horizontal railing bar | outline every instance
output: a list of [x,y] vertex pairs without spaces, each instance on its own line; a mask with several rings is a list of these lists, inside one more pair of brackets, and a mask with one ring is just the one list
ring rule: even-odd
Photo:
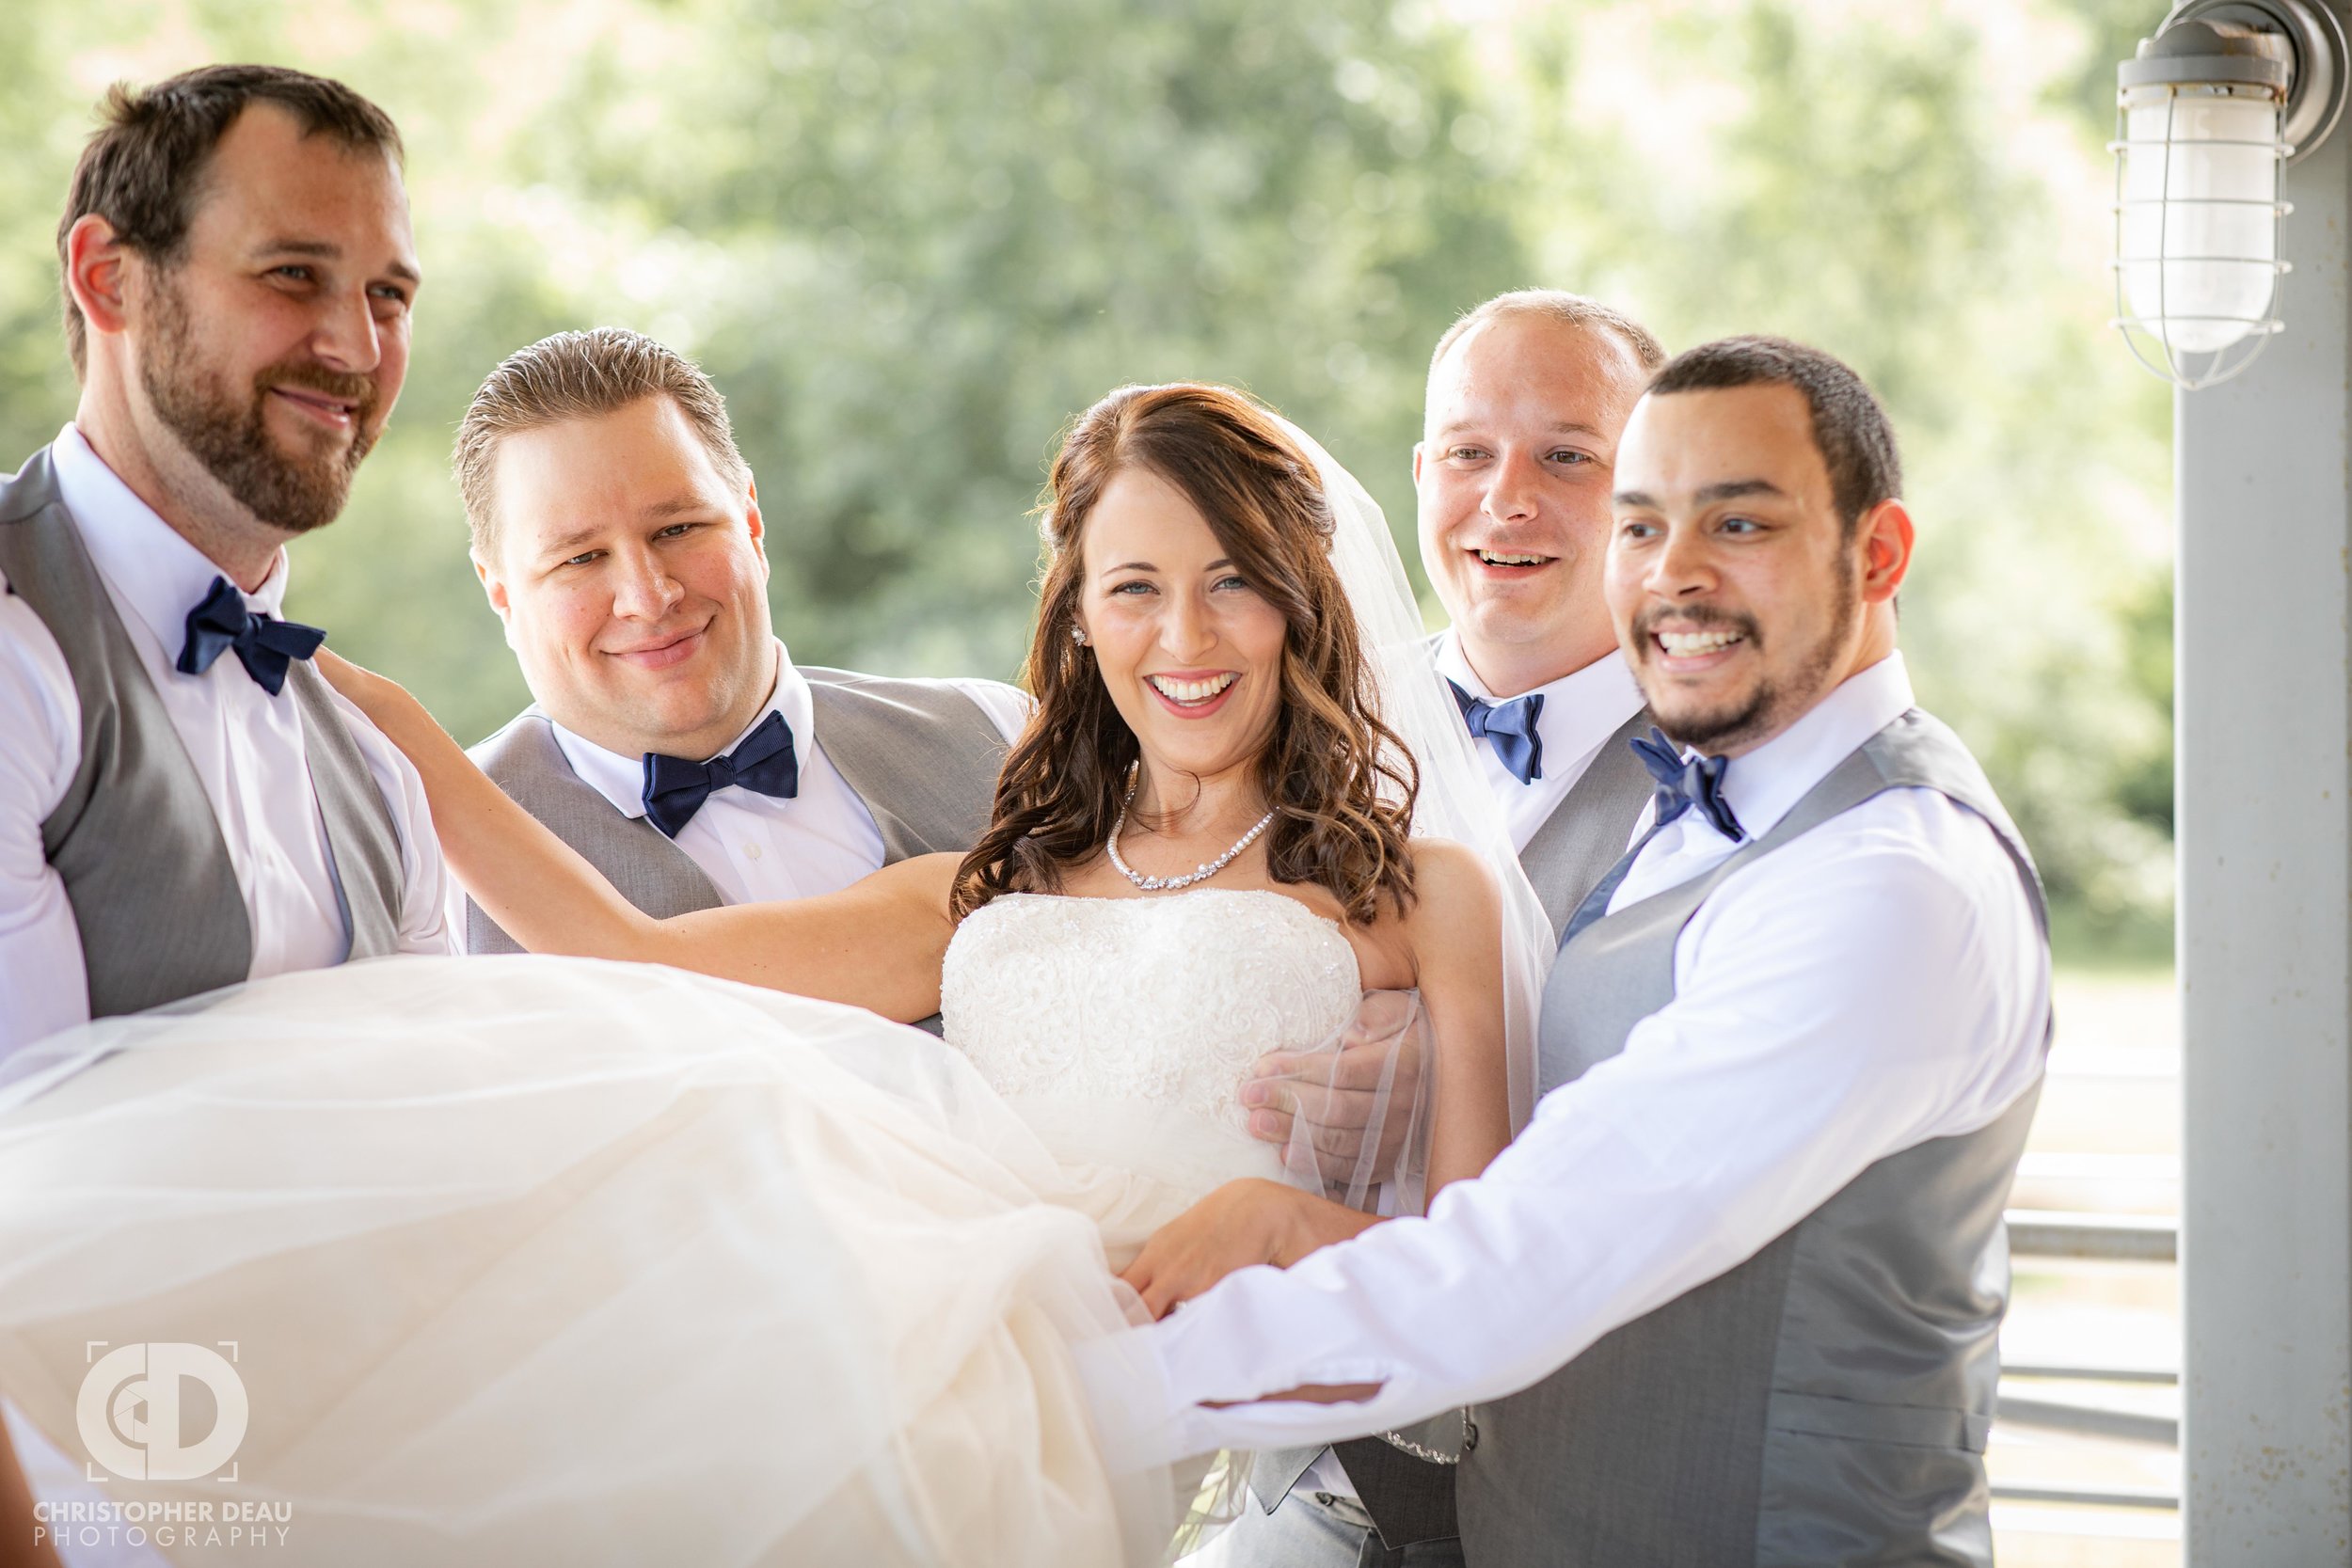
[[2003,1378],[2011,1378],[2176,1386],[2179,1383],[2179,1371],[2168,1369],[2071,1366],[2062,1364],[2015,1363],[2004,1359],[2000,1368]]
[[2108,141],[2106,148],[2110,153],[2135,147],[2198,148],[2242,147],[2274,150],[2281,157],[2291,154],[2293,145],[2280,140],[2255,138],[2151,137],[2126,137]]
[[2147,1509],[2161,1511],[2177,1511],[2181,1505],[2178,1494],[2153,1489],[2112,1488],[2075,1488],[1995,1484],[1990,1489],[1994,1500]]
[[2111,269],[2176,264],[2234,265],[2264,268],[2281,274],[2291,270],[2291,265],[2281,260],[2233,256],[2191,255],[2168,253],[2157,255],[2137,255],[2114,258],[2108,264]]
[[2092,1214],[2054,1211],[2010,1210],[2007,1215],[2011,1253],[2024,1256],[2167,1261],[2178,1261],[2178,1222],[2170,1218]]
[[2117,1410],[2058,1401],[2024,1399],[2002,1396],[1996,1400],[1995,1424],[2106,1438],[2157,1447],[2178,1448],[2180,1424],[2176,1418]]

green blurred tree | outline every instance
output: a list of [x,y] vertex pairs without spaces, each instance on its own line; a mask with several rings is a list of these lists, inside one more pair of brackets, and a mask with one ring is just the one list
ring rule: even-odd
[[[2155,20],[2126,0],[1944,0],[1885,12],[1791,0],[1590,1],[1455,21],[1428,0],[1326,0],[1279,8],[1208,0],[611,0],[589,12],[555,0],[415,4],[123,0],[101,13],[59,0],[0,7],[0,56],[40,62],[1,104],[0,454],[44,442],[72,407],[57,331],[53,232],[67,174],[106,80],[153,78],[208,58],[268,57],[342,76],[401,119],[426,278],[408,390],[342,521],[299,546],[292,610],[332,626],[338,646],[406,679],[464,738],[486,733],[527,698],[468,567],[446,443],[474,385],[502,355],[551,330],[606,321],[650,331],[703,360],[727,394],[769,516],[778,624],[797,657],[897,672],[1012,673],[1027,633],[1037,546],[1030,509],[1057,430],[1115,384],[1184,377],[1247,385],[1312,430],[1374,489],[1411,559],[1408,466],[1428,346],[1456,311],[1504,287],[1554,282],[1626,304],[1678,346],[1726,331],[1775,330],[1822,344],[1862,367],[1897,415],[1924,543],[1905,604],[1905,637],[1920,692],[1976,743],[2034,842],[2076,944],[2160,943],[2169,907],[2169,641],[2166,398],[2107,341],[2097,198],[2113,58]],[[1994,24],[2057,40],[2046,68],[1980,42]]]

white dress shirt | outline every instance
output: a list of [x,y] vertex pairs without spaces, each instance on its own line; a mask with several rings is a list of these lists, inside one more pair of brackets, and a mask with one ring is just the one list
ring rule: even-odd
[[[176,671],[188,614],[222,573],[217,566],[141,501],[105,465],[72,424],[49,450],[61,496],[128,636],[212,804],[252,927],[251,978],[337,964],[348,954],[348,940],[294,699],[263,691],[234,657],[222,657],[201,676]],[[62,881],[47,863],[40,832],[77,769],[82,742],[79,700],[56,638],[20,597],[0,601],[0,1053],[87,1019],[87,978],[79,935]],[[388,739],[339,694],[335,700],[390,812],[400,844],[405,894],[398,916],[400,951],[440,954],[456,950],[443,913],[448,884],[419,776]],[[245,596],[248,609],[278,616],[289,572],[282,550],[262,588]]]
[[[712,792],[674,842],[708,876],[727,904],[796,899],[839,891],[883,866],[884,842],[870,812],[824,753],[809,683],[780,641],[776,643],[777,682],[767,705],[720,753],[732,752],[770,712],[781,713],[791,731],[799,768],[798,794],[787,800],[734,785]],[[626,817],[644,817],[644,757],[616,753],[554,723],[556,743],[576,773]],[[946,682],[972,700],[1009,743],[1028,720],[1032,702],[1019,689],[991,680],[962,679]]]
[[[1121,1467],[1215,1449],[1291,1446],[1382,1429],[1528,1387],[1607,1333],[1742,1262],[1880,1159],[1930,1139],[1984,1128],[2040,1078],[2048,995],[2048,956],[2011,863],[1988,824],[1935,791],[1887,791],[1733,873],[1702,906],[1676,942],[1676,999],[1634,1027],[1622,1053],[1545,1097],[1529,1126],[1480,1178],[1448,1187],[1424,1219],[1397,1219],[1283,1270],[1244,1269],[1159,1323],[1093,1340],[1078,1353],[1107,1449]],[[1849,752],[1913,705],[1899,655],[1853,676],[1787,731],[1728,767],[1724,794],[1746,832],[1761,837]],[[1692,811],[1645,847],[1611,907],[1676,886],[1719,863],[1737,847]],[[1326,1406],[1263,1399],[1300,1385],[1382,1385],[1370,1402]]]
[[[1516,848],[1522,851],[1598,755],[1607,739],[1643,706],[1644,699],[1622,652],[1613,650],[1581,670],[1518,695],[1539,695],[1544,699],[1534,722],[1541,748],[1538,776],[1523,784],[1507,768],[1493,746],[1482,738],[1473,743],[1486,781],[1504,814]],[[1502,702],[1470,668],[1454,629],[1449,628],[1438,639],[1435,661],[1439,673],[1477,699]]]

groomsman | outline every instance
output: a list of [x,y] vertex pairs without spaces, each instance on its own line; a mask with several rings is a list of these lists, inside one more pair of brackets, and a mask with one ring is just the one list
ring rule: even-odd
[[1396,1219],[1282,1270],[1246,1268],[1161,1323],[1081,1348],[1102,1433],[1117,1462],[1333,1437],[1474,1404],[1458,1492],[1464,1547],[1473,1568],[1564,1563],[1992,1562],[1984,1464],[2009,1275],[2002,1212],[2038,1095],[2050,1024],[2045,913],[2029,857],[1974,760],[1951,732],[1915,707],[1896,638],[1895,605],[1914,547],[1892,431],[1861,379],[1820,351],[1753,337],[1707,344],[1665,365],[1632,417],[1617,467],[1606,591],[1618,634],[1670,747],[1650,753],[1659,789],[1638,840],[1573,914],[1545,1002],[1540,1056],[1544,1095],[1533,1122],[1480,1178],[1447,1188],[1425,1219]]
[[[460,425],[453,463],[472,530],[472,562],[535,702],[471,753],[501,787],[599,868],[639,908],[661,917],[728,904],[829,894],[909,855],[968,848],[988,823],[1003,751],[1028,717],[1027,698],[1009,685],[981,680],[898,680],[796,665],[771,629],[761,501],[716,388],[698,368],[660,343],[617,327],[560,333],[514,354],[485,380]],[[515,952],[514,942],[469,900],[459,907],[469,952]]]
[[137,1011],[234,982],[391,952],[447,952],[444,874],[419,784],[404,758],[308,665],[323,634],[278,617],[287,583],[286,542],[331,522],[402,389],[418,276],[394,125],[379,108],[341,84],[273,67],[222,65],[109,96],[74,174],[59,233],[66,335],[82,392],[72,420],[0,488],[0,1054],[87,1018]]
[[[1430,366],[1422,437],[1413,453],[1422,560],[1452,622],[1434,641],[1435,657],[1474,736],[1486,779],[1555,932],[1624,849],[1652,783],[1629,741],[1651,721],[1612,626],[1601,586],[1618,440],[1649,376],[1666,356],[1642,325],[1599,302],[1558,290],[1525,290],[1494,297],[1463,315],[1438,341]],[[1453,1471],[1376,1438],[1329,1448],[1261,1450],[1250,1481],[1260,1511],[1235,1527],[1234,1561],[1249,1565],[1384,1562],[1406,1568],[1458,1563]],[[1261,1110],[1267,1132],[1287,1130],[1287,1119]]]

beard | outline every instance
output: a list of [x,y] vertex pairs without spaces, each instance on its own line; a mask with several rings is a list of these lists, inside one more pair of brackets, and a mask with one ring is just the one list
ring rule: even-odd
[[[1660,728],[1675,742],[1703,753],[1721,751],[1729,743],[1774,735],[1820,698],[1859,610],[1859,573],[1840,570],[1833,587],[1830,612],[1819,638],[1805,650],[1793,670],[1778,677],[1765,673],[1745,696],[1712,707],[1696,706],[1671,713],[1660,707],[1657,700],[1668,693],[1645,691]],[[1655,625],[1670,616],[1681,626],[1692,629],[1721,629],[1740,634],[1761,657],[1766,650],[1760,626],[1753,616],[1705,607],[1660,608],[1639,616],[1634,626],[1636,644],[1642,651],[1636,676],[1652,656]]]
[[[331,523],[343,508],[357,468],[374,442],[380,400],[374,377],[333,371],[308,360],[281,361],[256,373],[249,387],[238,390],[203,361],[184,301],[168,277],[158,277],[154,296],[155,334],[151,352],[142,357],[141,384],[159,419],[234,499],[265,524],[296,535]],[[310,389],[357,404],[350,436],[339,450],[323,442],[304,442],[305,453],[291,456],[272,437],[265,424],[265,400],[275,386]]]

